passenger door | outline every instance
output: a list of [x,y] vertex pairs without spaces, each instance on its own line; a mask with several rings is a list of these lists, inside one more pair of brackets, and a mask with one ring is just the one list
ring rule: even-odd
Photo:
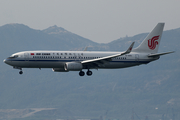
[[138,64],[139,60],[139,54],[135,54],[135,60]]
[[29,59],[29,53],[24,53],[25,62],[26,61],[30,60]]

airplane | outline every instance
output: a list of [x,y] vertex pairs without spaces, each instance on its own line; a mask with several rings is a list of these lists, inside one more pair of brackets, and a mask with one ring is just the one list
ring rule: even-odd
[[164,26],[165,23],[158,23],[155,27],[142,42],[137,48],[133,49],[133,46],[135,42],[133,42],[127,50],[123,52],[112,52],[90,51],[85,51],[87,50],[81,51],[25,51],[16,53],[11,55],[11,56],[4,60],[4,64],[5,63],[11,66],[16,69],[20,69],[19,74],[23,74],[22,68],[51,68],[55,72],[60,72],[79,71],[79,76],[84,76],[85,74],[84,70],[82,69],[87,69],[86,75],[91,76],[93,72],[89,69],[113,69],[130,67],[148,63],[159,59],[161,55],[169,54],[174,52],[175,51],[168,52],[158,53],[158,50],[160,43]]

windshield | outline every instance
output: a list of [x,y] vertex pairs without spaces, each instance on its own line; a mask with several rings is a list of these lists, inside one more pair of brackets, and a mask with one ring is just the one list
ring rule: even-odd
[[8,58],[17,58],[19,56],[17,55],[13,55]]

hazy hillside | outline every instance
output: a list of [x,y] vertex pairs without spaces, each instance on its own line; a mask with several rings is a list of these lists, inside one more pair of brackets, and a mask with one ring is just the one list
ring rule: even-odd
[[[163,113],[165,118],[172,119],[174,113],[176,119],[180,119],[179,111],[180,111],[180,65],[180,47],[179,49],[180,41],[180,28],[178,29],[170,30],[163,32],[163,35],[159,52],[176,51],[175,53],[161,57],[158,61],[155,61],[147,65],[143,65],[131,68],[111,70],[93,70],[93,74],[90,78],[89,76],[79,77],[78,72],[60,73],[55,73],[48,69],[24,69],[24,74],[19,76],[18,71],[9,66],[5,65],[2,61],[0,64],[1,67],[0,72],[0,109],[12,109],[47,108],[58,108],[52,111],[43,111],[28,117],[28,119],[43,118],[55,119],[66,118],[98,118],[101,116],[108,118],[115,118],[123,120],[127,120],[131,118],[133,108],[136,114],[143,120],[147,115],[150,119],[162,119]],[[0,47],[1,61],[15,52],[26,50],[46,49],[51,50],[55,49],[64,50],[77,49],[75,50],[81,49],[85,46],[92,45],[89,49],[96,50],[109,50],[113,51],[126,50],[129,45],[134,41],[136,41],[135,46],[138,46],[148,33],[144,33],[130,37],[124,37],[106,44],[98,44],[74,34],[62,28],[55,26],[46,29],[42,31],[32,29],[27,26],[19,24],[9,24],[0,27],[0,37],[1,43]]]
[[[48,28],[42,31],[29,28],[29,27],[22,24],[6,24],[8,25],[1,26],[0,29],[0,38],[3,43],[1,46],[0,50],[4,50],[7,48],[5,47],[13,48],[13,51],[18,52],[16,51],[30,50],[28,49],[37,50],[45,50],[43,49],[52,50],[69,50],[76,47],[80,47],[84,48],[87,46],[91,45],[95,45],[98,43],[95,43],[89,40],[72,33],[69,32],[64,29],[53,26],[55,27],[52,27]],[[58,31],[61,30],[63,31]],[[82,42],[83,40],[83,44]]]
[[[68,47],[65,49],[69,48],[71,49],[78,48],[80,50],[84,49],[87,46],[95,46],[99,44],[94,42],[90,40],[89,40],[78,35],[72,33],[64,29],[65,28],[58,27],[55,25],[56,26],[52,26],[42,31],[45,33],[46,33],[51,36],[57,38],[61,41],[66,41]],[[63,46],[63,44],[59,45],[62,46]]]

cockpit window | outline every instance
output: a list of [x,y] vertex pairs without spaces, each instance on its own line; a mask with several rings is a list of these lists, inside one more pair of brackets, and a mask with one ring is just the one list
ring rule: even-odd
[[19,56],[17,55],[12,55],[14,56],[10,56],[10,58],[17,58]]

